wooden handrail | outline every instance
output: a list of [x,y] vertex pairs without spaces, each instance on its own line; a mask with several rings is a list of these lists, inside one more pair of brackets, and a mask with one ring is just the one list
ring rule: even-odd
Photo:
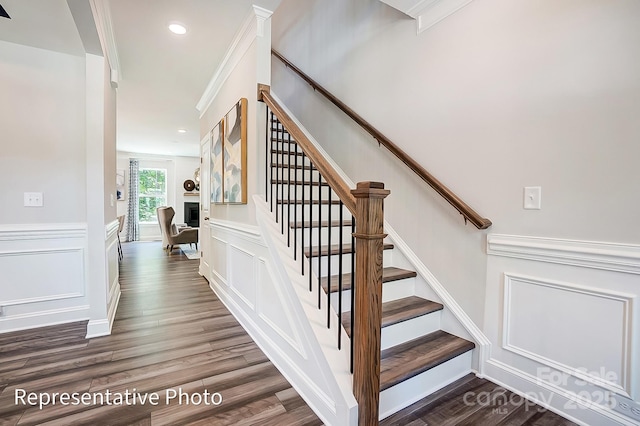
[[259,99],[266,103],[271,110],[278,118],[284,127],[291,136],[298,144],[314,166],[337,195],[354,217],[356,214],[356,204],[355,197],[351,194],[351,190],[341,177],[337,174],[333,168],[319,152],[305,134],[270,94],[268,87],[260,85],[258,89],[259,93]]
[[286,66],[290,68],[317,91],[319,92],[357,123],[382,145],[383,145],[392,153],[413,171],[456,209],[467,220],[479,229],[485,229],[491,226],[492,222],[488,219],[484,218],[468,205],[440,181],[432,175],[400,148],[358,114],[306,74],[275,50],[272,49],[272,54],[283,62]]

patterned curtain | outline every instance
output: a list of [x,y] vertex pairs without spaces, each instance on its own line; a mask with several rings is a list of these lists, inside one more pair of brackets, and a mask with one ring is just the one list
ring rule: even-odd
[[139,232],[139,161],[136,159],[130,159],[129,190],[127,221],[127,241],[139,241]]

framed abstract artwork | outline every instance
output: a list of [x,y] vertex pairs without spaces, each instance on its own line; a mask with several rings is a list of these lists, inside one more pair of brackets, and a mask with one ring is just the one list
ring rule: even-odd
[[247,204],[247,198],[247,98],[242,98],[238,102],[226,115],[223,120],[224,122],[223,160],[224,164],[223,177],[223,202],[231,204]]
[[224,176],[224,154],[223,150],[224,138],[224,118],[211,130],[210,173],[210,185],[211,193],[210,202],[213,204],[220,204],[224,202]]

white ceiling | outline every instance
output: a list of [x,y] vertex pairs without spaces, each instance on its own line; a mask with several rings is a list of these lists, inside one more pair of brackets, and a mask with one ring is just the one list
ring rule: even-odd
[[[117,96],[117,122],[118,150],[137,153],[189,156],[199,156],[199,114],[195,107],[243,21],[250,14],[252,3],[274,11],[281,0],[108,0],[121,71]],[[85,51],[73,17],[78,18],[78,0],[0,0],[12,19],[0,19],[0,39],[12,42],[78,55]],[[171,33],[166,26],[173,21],[182,22],[188,29],[187,35],[179,36]],[[180,134],[177,129],[187,129],[186,133]],[[74,9],[74,16],[70,13],[69,5]]]
[[0,18],[0,40],[75,55],[84,55],[83,45],[66,1],[62,0],[0,0],[0,2],[12,19]]

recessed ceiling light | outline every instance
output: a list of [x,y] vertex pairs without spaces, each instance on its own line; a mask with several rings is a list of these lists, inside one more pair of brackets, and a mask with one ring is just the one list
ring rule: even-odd
[[170,31],[174,33],[179,35],[183,35],[186,34],[187,30],[185,26],[179,23],[170,23],[168,27]]
[[188,131],[185,129],[178,129],[178,133],[185,133]]

